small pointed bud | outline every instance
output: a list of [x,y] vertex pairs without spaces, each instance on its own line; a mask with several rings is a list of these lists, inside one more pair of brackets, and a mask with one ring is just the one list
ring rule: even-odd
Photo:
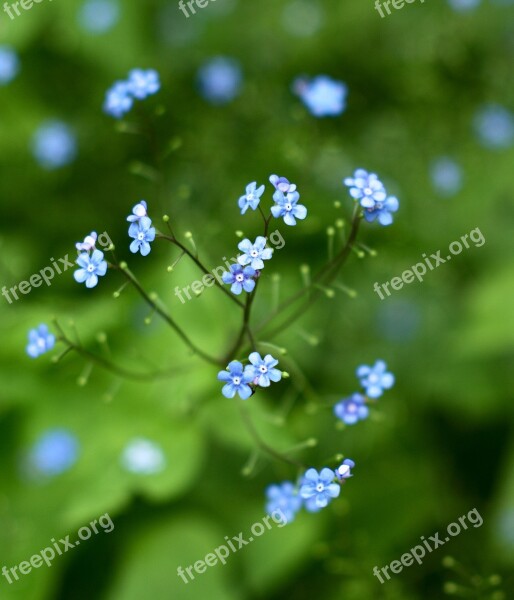
[[245,235],[244,234],[243,231],[239,230],[238,229],[235,233],[236,237],[241,238]]
[[284,379],[288,379],[290,376],[290,374],[288,372],[284,371],[282,371],[282,376]]

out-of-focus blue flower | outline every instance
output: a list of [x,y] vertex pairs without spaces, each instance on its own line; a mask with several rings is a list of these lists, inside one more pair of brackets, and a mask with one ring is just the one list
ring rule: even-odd
[[351,425],[356,423],[360,420],[366,419],[369,413],[369,410],[365,403],[366,398],[361,394],[355,393],[348,398],[342,400],[334,406],[334,414],[346,424]]
[[305,206],[297,203],[301,195],[296,191],[284,195],[280,190],[276,190],[273,196],[276,205],[271,208],[271,212],[275,218],[283,218],[286,224],[292,226],[296,225],[296,219],[304,220],[307,215],[307,210]]
[[268,260],[272,258],[273,250],[265,247],[267,242],[266,238],[262,236],[258,236],[253,244],[249,239],[244,239],[237,245],[243,254],[238,257],[238,262],[244,266],[249,265],[256,270],[260,270],[264,268],[264,260]]
[[83,242],[79,242],[75,244],[76,248],[79,252],[88,252],[94,249],[96,244],[97,238],[97,233],[93,231],[89,235],[85,237]]
[[282,374],[280,370],[275,368],[279,361],[269,354],[267,354],[263,359],[258,352],[252,352],[249,356],[249,360],[251,364],[247,366],[247,370],[252,376],[253,383],[262,387],[269,387],[271,382],[277,382],[281,380]]
[[132,223],[138,221],[142,218],[148,216],[147,211],[147,204],[145,200],[141,200],[140,202],[133,207],[132,212],[134,214],[127,216],[127,221]]
[[128,112],[129,112],[133,105],[133,99],[130,87],[128,83],[124,81],[119,81],[114,83],[112,87],[107,91],[103,109],[106,113],[113,117],[118,119],[124,116]]
[[293,88],[296,93],[301,99],[312,115],[317,117],[338,116],[344,111],[346,104],[347,86],[342,82],[334,80],[325,75],[320,75],[311,80],[299,78],[293,83]]
[[105,276],[107,269],[107,263],[104,259],[104,253],[97,249],[93,251],[91,256],[86,252],[80,254],[76,261],[80,268],[74,272],[74,279],[79,283],[85,283],[87,288],[92,288],[97,285],[99,276]]
[[226,104],[234,99],[239,93],[242,82],[242,72],[239,63],[235,60],[227,57],[219,56],[210,60],[201,67],[198,73],[198,80],[200,92],[204,99],[213,104],[218,105]]
[[490,104],[482,107],[475,115],[474,120],[474,129],[481,143],[486,147],[492,149],[502,149],[510,147],[514,140],[514,118],[512,113],[502,106],[495,104]]
[[377,324],[379,332],[387,339],[396,342],[406,342],[414,338],[418,332],[421,320],[419,307],[414,303],[405,299],[396,299],[392,298],[387,302],[381,302],[378,308],[377,319]]
[[135,253],[140,252],[142,256],[147,256],[151,250],[150,242],[154,242],[156,235],[156,231],[154,227],[152,227],[152,222],[150,218],[146,217],[141,217],[138,221],[131,224],[128,232],[130,237],[134,238],[134,241],[130,245],[130,252]]
[[269,180],[275,188],[275,189],[280,191],[285,194],[295,192],[297,188],[296,184],[290,183],[288,179],[274,174],[269,177]]
[[374,366],[370,366],[362,365],[358,367],[356,373],[366,393],[369,398],[377,398],[381,396],[384,390],[390,389],[394,384],[395,380],[394,375],[388,372],[386,363],[382,360],[377,360]]
[[35,157],[39,164],[44,168],[50,170],[65,166],[73,161],[76,155],[77,149],[75,136],[70,129],[65,123],[57,121],[48,121],[39,127],[35,133],[32,140],[32,150]]
[[160,90],[160,85],[159,74],[153,69],[144,70],[142,69],[134,69],[129,72],[129,77],[127,82],[131,95],[138,100],[142,100],[156,93]]
[[164,470],[166,464],[166,460],[162,449],[154,442],[150,440],[142,438],[135,438],[129,442],[123,451],[121,459],[122,466],[128,471],[134,473],[144,475],[150,475],[158,473]]
[[255,282],[254,278],[257,272],[250,266],[243,267],[237,263],[230,266],[230,271],[222,273],[222,279],[225,284],[231,284],[231,292],[237,295],[241,294],[243,289],[248,293],[252,292],[255,287]]
[[374,208],[377,202],[384,202],[386,198],[387,194],[384,186],[375,173],[369,173],[364,169],[357,169],[354,173],[353,177],[348,177],[343,180],[344,185],[348,187],[350,195],[355,199],[359,201],[360,205],[364,208]]
[[0,85],[5,85],[11,82],[17,75],[20,68],[20,64],[18,56],[12,47],[7,45],[0,45]]
[[335,475],[333,470],[328,468],[323,468],[320,473],[314,468],[308,469],[303,477],[300,489],[300,495],[305,501],[305,507],[310,512],[315,512],[327,506],[331,499],[338,497],[340,493],[340,485],[334,482]]
[[241,362],[237,361],[233,361],[228,364],[227,370],[223,370],[219,372],[217,378],[225,384],[222,389],[222,394],[227,398],[234,398],[236,393],[244,400],[248,399],[252,394],[252,389],[248,384],[252,382],[252,371],[247,366],[243,371],[243,366]]
[[302,505],[302,500],[297,491],[293,483],[287,481],[280,484],[269,485],[266,490],[267,501],[266,508],[266,512],[271,515],[273,512],[278,510],[282,512],[288,523],[292,522]]
[[55,476],[65,472],[71,468],[77,461],[79,447],[78,442],[75,436],[67,430],[63,429],[55,429],[48,431],[39,438],[32,448],[29,454],[29,469],[39,475]]
[[339,480],[342,483],[347,479],[353,476],[351,471],[355,466],[355,462],[350,459],[345,459],[339,467],[335,471],[336,476]]
[[113,28],[119,20],[120,12],[120,8],[118,2],[114,0],[87,0],[81,7],[78,14],[78,22],[83,29],[94,34],[102,34],[107,32]]
[[450,196],[455,194],[462,188],[462,170],[458,164],[452,159],[448,157],[439,157],[431,163],[430,171],[430,175],[433,187],[438,194],[445,196]]
[[377,220],[381,225],[386,226],[392,224],[393,220],[392,214],[398,210],[399,206],[399,202],[397,198],[393,196],[389,196],[384,202],[376,202],[374,208],[366,208],[363,213],[366,221],[371,222]]
[[246,186],[246,193],[240,197],[238,201],[238,205],[241,210],[241,214],[245,214],[246,210],[249,208],[256,210],[259,204],[262,195],[265,189],[265,185],[261,185],[258,189],[256,182],[252,182]]
[[36,328],[29,331],[28,338],[29,342],[26,348],[26,352],[31,358],[35,358],[51,350],[55,344],[55,336],[49,332],[47,325],[41,324]]
[[448,3],[453,10],[457,12],[462,12],[474,9],[480,5],[481,0],[448,0]]

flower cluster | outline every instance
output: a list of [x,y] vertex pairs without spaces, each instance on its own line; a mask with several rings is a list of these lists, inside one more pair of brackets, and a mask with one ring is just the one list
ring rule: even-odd
[[85,283],[87,288],[92,288],[97,285],[99,276],[104,276],[107,271],[107,262],[105,261],[103,252],[95,248],[97,239],[97,235],[94,231],[85,237],[83,242],[79,242],[75,244],[78,253],[78,257],[76,263],[80,268],[74,272],[74,279],[79,283]]
[[278,364],[278,360],[274,358],[271,354],[267,354],[264,358],[257,352],[252,352],[248,358],[250,364],[245,366],[240,361],[231,361],[227,367],[227,370],[223,370],[218,373],[218,380],[226,382],[222,389],[222,394],[227,398],[234,398],[236,393],[244,400],[248,399],[253,393],[255,387],[269,387],[272,382],[277,382],[281,380],[283,374],[279,369],[275,368]]
[[142,256],[146,256],[150,253],[151,249],[150,243],[154,241],[156,236],[156,231],[152,224],[152,222],[147,213],[147,202],[143,200],[132,208],[132,214],[127,217],[127,221],[131,223],[128,232],[129,236],[134,240],[130,245],[130,252],[135,253],[140,252]]
[[390,225],[393,221],[392,213],[396,212],[399,207],[399,202],[397,198],[393,196],[388,196],[385,188],[383,184],[375,173],[369,173],[363,169],[357,169],[354,173],[353,177],[348,177],[343,180],[344,185],[348,187],[351,197],[358,201],[360,205],[364,210],[364,218],[369,222],[377,221],[384,226]]
[[[275,188],[273,199],[276,205],[271,207],[271,213],[274,218],[282,218],[286,224],[292,226],[296,225],[296,219],[304,220],[307,215],[307,210],[305,206],[297,203],[300,198],[296,184],[291,184],[288,179],[274,174],[269,177],[269,180]],[[258,208],[261,197],[265,189],[264,184],[257,188],[257,182],[252,182],[246,186],[246,193],[239,198],[238,205],[241,210],[241,214],[245,214],[248,208],[255,210]]]
[[26,348],[26,352],[31,358],[35,358],[51,350],[55,344],[55,336],[49,332],[47,325],[41,324],[36,328],[29,331],[28,338],[28,344]]
[[347,425],[352,425],[368,417],[369,411],[367,404],[368,399],[377,399],[382,395],[384,390],[390,389],[394,384],[394,375],[388,372],[386,363],[381,360],[377,360],[374,366],[362,365],[358,367],[356,373],[364,390],[366,395],[359,393],[354,393],[350,397],[342,399],[333,408],[335,416],[337,417]]
[[286,517],[288,524],[292,521],[303,506],[309,512],[317,512],[328,505],[331,500],[339,496],[342,484],[352,476],[351,470],[356,464],[350,459],[345,459],[335,471],[325,466],[320,472],[313,468],[309,468],[300,479],[299,485],[295,486],[292,482],[286,481],[280,484],[270,485],[266,490],[267,501],[266,508],[267,513],[271,514],[275,510],[280,509]]
[[122,117],[131,110],[134,100],[143,100],[149,96],[157,93],[160,89],[160,82],[158,72],[152,69],[145,70],[141,69],[134,69],[129,72],[128,79],[124,81],[117,81],[113,85],[107,92],[104,104],[104,111],[111,116],[118,119]]

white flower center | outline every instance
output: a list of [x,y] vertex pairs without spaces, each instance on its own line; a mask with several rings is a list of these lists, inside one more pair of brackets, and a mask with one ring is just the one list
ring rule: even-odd
[[145,237],[145,234],[143,232],[139,232],[138,235],[138,240],[143,241]]
[[379,379],[378,375],[374,374],[370,374],[368,378],[369,382],[372,384],[378,383]]
[[368,196],[371,196],[373,193],[372,189],[368,187],[364,189],[364,194]]
[[292,204],[290,203],[286,203],[285,206],[285,210],[287,211],[291,211],[292,209]]
[[267,373],[268,369],[265,365],[261,365],[259,368],[260,372],[264,374]]
[[247,195],[247,200],[250,202],[254,200],[255,198],[254,194],[252,193],[248,194]]
[[251,253],[251,256],[254,257],[254,258],[258,256],[258,252],[255,250],[254,249]]
[[237,275],[236,276],[236,281],[241,282],[245,279],[244,278],[243,274],[239,274]]
[[323,492],[324,490],[324,485],[322,483],[318,483],[316,486],[316,491],[319,492]]
[[89,264],[87,268],[87,271],[91,273],[92,272],[94,271],[94,266],[91,264]]
[[241,378],[237,376],[233,377],[233,384],[235,385],[239,385],[241,382]]

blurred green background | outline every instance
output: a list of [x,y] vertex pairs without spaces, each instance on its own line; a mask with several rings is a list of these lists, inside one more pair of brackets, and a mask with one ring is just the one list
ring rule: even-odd
[[[1,297],[0,352],[0,566],[12,567],[108,511],[116,526],[112,534],[100,534],[11,585],[0,577],[0,598],[30,600],[137,600],[143,597],[212,600],[337,598],[438,599],[454,589],[447,582],[473,589],[476,598],[512,598],[514,593],[514,445],[512,441],[514,316],[512,144],[497,149],[484,146],[472,125],[478,110],[490,103],[512,108],[513,10],[510,4],[485,0],[472,11],[456,11],[443,0],[410,4],[381,20],[371,0],[259,0],[216,0],[187,20],[175,2],[135,1],[119,4],[119,19],[109,31],[96,35],[83,25],[79,0],[43,1],[13,20],[0,13],[0,43],[14,46],[20,58],[20,73],[0,89],[1,223],[0,283],[10,288],[69,252],[89,231],[107,231],[146,289],[154,290],[196,342],[215,355],[223,353],[238,329],[238,310],[214,288],[182,306],[173,290],[198,278],[198,272],[183,259],[171,274],[166,269],[177,257],[176,249],[157,241],[148,258],[129,255],[126,216],[143,197],[157,228],[166,213],[179,236],[191,230],[202,260],[212,268],[236,251],[237,229],[254,238],[262,227],[257,212],[241,216],[236,203],[247,183],[277,173],[297,183],[310,216],[293,229],[274,221],[286,241],[263,276],[253,315],[259,320],[271,310],[273,272],[281,273],[281,298],[301,286],[300,264],[318,268],[327,258],[326,228],[351,214],[352,202],[340,182],[359,166],[377,172],[401,204],[392,227],[362,224],[361,241],[378,252],[376,257],[352,255],[339,280],[358,294],[354,299],[337,289],[335,299],[322,298],[298,323],[272,341],[289,350],[282,364],[293,377],[252,398],[247,405],[264,440],[282,451],[313,436],[319,445],[296,454],[304,463],[320,468],[339,451],[356,462],[355,477],[343,487],[341,497],[319,514],[301,513],[291,525],[273,530],[185,586],[176,569],[191,564],[263,517],[265,486],[297,476],[292,467],[261,455],[249,477],[241,473],[256,448],[233,401],[222,398],[215,368],[199,363],[157,316],[145,326],[149,311],[131,288],[112,298],[124,281],[112,271],[91,291],[73,281],[71,270],[10,305]],[[76,385],[88,364],[72,353],[55,366],[46,355],[33,362],[25,353],[27,331],[55,315],[72,336],[72,319],[85,346],[132,370],[190,365],[174,378],[143,382],[123,381],[94,367],[85,386]],[[340,430],[329,406],[358,389],[355,368],[384,358],[397,381],[364,422]],[[62,475],[40,479],[25,474],[22,459],[48,429],[69,430],[79,442],[76,464]],[[121,124],[101,111],[106,90],[134,67],[155,68],[161,76],[162,91],[137,106]],[[481,528],[471,528],[381,586],[372,573],[373,566],[383,567],[476,506],[485,521]],[[296,76],[326,74],[348,85],[347,110],[337,118],[314,119],[291,90]],[[450,243],[478,226],[486,240],[383,301],[373,292],[374,281],[385,282]],[[48,118],[66,122],[77,136],[77,156],[71,164],[56,170],[43,170],[29,151],[33,132]],[[213,106],[198,93],[197,69],[218,54],[238,60],[244,77],[238,97],[226,105]],[[149,438],[163,450],[167,466],[158,474],[129,473],[119,458],[133,438]],[[437,193],[429,168],[439,156],[450,156],[462,169],[462,184],[452,194]],[[441,565],[448,554],[459,561],[458,573]],[[502,576],[498,587],[486,583],[493,573]],[[261,205],[270,206],[269,183]],[[97,339],[105,332],[109,350]]]

